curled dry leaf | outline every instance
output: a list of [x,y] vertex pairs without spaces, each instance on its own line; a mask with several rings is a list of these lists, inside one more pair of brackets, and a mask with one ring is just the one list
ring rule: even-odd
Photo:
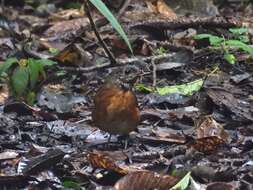
[[82,63],[82,66],[89,66],[91,65],[91,61],[92,57],[88,52],[83,50],[83,48],[79,45],[81,44],[71,44],[67,46],[57,54],[54,58],[56,60],[61,63],[64,63],[65,65],[74,66],[80,66]]
[[165,0],[158,0],[157,3],[157,8],[158,12],[164,16],[165,17],[172,19],[176,19],[177,17],[176,13],[163,1]]
[[193,148],[200,152],[206,153],[210,153],[216,150],[220,145],[225,144],[225,141],[222,139],[216,136],[209,136],[211,137],[207,137],[196,139],[189,143],[188,146]]
[[91,165],[95,168],[101,168],[111,170],[124,175],[128,173],[128,171],[123,169],[116,164],[114,159],[108,155],[98,152],[90,152],[87,156],[87,158]]
[[157,13],[157,9],[155,5],[152,4],[152,2],[147,1],[145,2],[148,8],[151,12],[153,12]]
[[147,6],[150,11],[155,13],[158,14],[162,15],[163,17],[172,19],[176,19],[177,17],[176,13],[163,1],[165,0],[159,0],[155,3],[157,4],[153,4],[152,2],[146,1]]
[[205,116],[195,121],[196,132],[197,138],[201,138],[205,137],[216,136],[225,141],[228,142],[229,137],[228,133],[224,130],[223,126],[215,121],[211,116]]
[[164,189],[168,189],[175,185],[177,183],[178,179],[175,177],[167,175],[161,175],[157,173],[149,171],[137,171],[139,172],[134,172],[127,175],[120,179],[114,186],[116,190],[124,190],[126,189],[131,190],[150,189],[160,189],[160,190]]

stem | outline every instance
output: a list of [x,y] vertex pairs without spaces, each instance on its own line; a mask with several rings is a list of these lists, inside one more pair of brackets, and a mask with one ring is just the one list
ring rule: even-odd
[[98,40],[102,46],[110,60],[112,64],[117,64],[116,60],[112,53],[110,51],[101,37],[94,22],[92,17],[91,14],[88,0],[85,0],[84,3],[84,5],[85,11],[88,17],[92,28]]

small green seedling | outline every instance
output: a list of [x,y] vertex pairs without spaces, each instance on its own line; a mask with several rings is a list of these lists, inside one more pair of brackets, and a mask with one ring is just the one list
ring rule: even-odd
[[56,62],[50,60],[44,59],[35,59],[31,58],[27,59],[21,59],[19,60],[15,58],[8,58],[0,67],[0,77],[4,77],[8,79],[9,87],[11,95],[19,99],[25,100],[27,103],[32,104],[34,103],[36,95],[35,88],[38,82],[46,78],[45,67],[54,65]]
[[248,34],[248,29],[246,28],[232,28],[228,30],[234,35],[234,39],[238,39],[240,41],[245,43],[249,43],[250,42]]
[[59,49],[55,48],[49,48],[49,52],[53,55],[57,55],[60,51]]
[[157,55],[163,55],[167,53],[167,50],[163,47],[161,47],[157,49],[156,52]]
[[244,28],[241,28],[237,29],[231,29],[229,30],[233,35],[232,34],[233,38],[231,39],[226,39],[223,37],[219,37],[214,35],[208,34],[199,34],[194,37],[195,41],[196,40],[208,39],[211,46],[212,46],[215,48],[222,49],[223,51],[223,57],[227,62],[231,64],[235,64],[236,62],[236,58],[234,54],[232,53],[231,52],[232,49],[238,49],[245,52],[249,54],[253,57],[253,49],[252,47],[248,45],[249,40],[247,34],[247,32],[248,30]]

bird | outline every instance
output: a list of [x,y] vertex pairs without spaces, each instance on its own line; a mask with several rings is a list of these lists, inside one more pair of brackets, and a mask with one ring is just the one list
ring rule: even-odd
[[137,99],[134,93],[125,85],[110,81],[109,83],[108,81],[100,87],[97,91],[94,98],[94,108],[92,112],[92,119],[96,127],[110,134],[109,141],[112,134],[113,135],[128,136],[130,132],[136,130],[140,120],[140,111],[138,105]]

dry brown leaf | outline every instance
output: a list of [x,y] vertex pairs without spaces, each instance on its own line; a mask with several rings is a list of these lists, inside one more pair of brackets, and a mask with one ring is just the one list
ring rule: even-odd
[[211,137],[206,137],[193,140],[193,142],[189,143],[188,146],[193,148],[200,152],[207,153],[211,153],[216,150],[220,145],[225,144],[225,141],[216,136],[209,136]]
[[195,121],[196,133],[198,139],[201,138],[205,137],[216,136],[225,141],[228,142],[229,135],[228,134],[224,129],[222,125],[216,122],[212,117],[213,116],[205,116]]
[[75,52],[72,48],[68,48],[66,49],[65,49],[58,54],[55,58],[56,60],[61,62],[64,63],[74,63],[76,59],[77,60],[78,59],[78,55],[76,51]]
[[176,13],[163,1],[165,0],[158,0],[157,3],[157,9],[159,13],[168,18],[172,19],[176,19],[177,17]]
[[51,38],[57,38],[57,39],[72,33],[73,34],[75,33],[83,27],[87,27],[85,26],[89,25],[89,19],[85,17],[81,18],[78,18],[70,20],[64,21],[60,21],[52,23],[53,25],[44,32],[44,37]]
[[97,152],[90,152],[87,157],[87,158],[91,165],[95,168],[101,168],[111,170],[124,175],[128,173],[128,171],[124,169],[123,169],[116,164],[114,159],[108,155],[101,152],[95,151]]
[[222,182],[213,182],[215,183],[208,184],[207,188],[205,189],[208,190],[222,190],[220,189],[225,190],[236,190],[237,188],[233,185],[228,183]]
[[169,143],[184,144],[186,141],[186,139],[184,135],[183,134],[175,133],[165,132],[157,130],[152,130],[152,132],[153,132],[155,136],[145,136],[145,135],[141,137],[140,138],[146,141],[150,141],[164,143]]
[[7,84],[1,84],[0,87],[0,104],[2,104],[3,105],[7,100],[9,96],[9,88]]
[[156,6],[151,3],[153,2],[147,1],[146,0],[146,4],[149,11],[156,13],[158,13],[157,7]]
[[58,21],[67,20],[75,18],[79,18],[84,16],[84,12],[83,9],[66,9],[68,10],[63,10],[59,12],[55,13],[52,13],[49,18],[49,20],[53,22]]
[[83,64],[86,66],[92,65],[91,64],[90,58],[88,52],[85,51],[80,47],[76,44],[71,44],[66,47],[53,58],[61,63],[63,63],[66,65],[79,66],[77,65]]
[[124,189],[131,190],[150,189],[168,189],[176,184],[178,180],[177,178],[172,176],[166,175],[161,175],[157,173],[149,171],[139,171],[137,172],[133,172],[125,176],[118,181],[114,186],[116,190],[126,190]]

